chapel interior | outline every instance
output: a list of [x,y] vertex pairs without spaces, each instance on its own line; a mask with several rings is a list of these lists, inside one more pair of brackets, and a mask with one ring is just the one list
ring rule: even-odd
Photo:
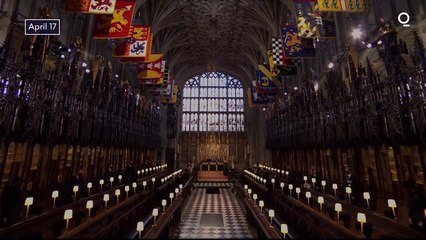
[[0,0],[0,239],[253,239],[426,239],[426,0]]

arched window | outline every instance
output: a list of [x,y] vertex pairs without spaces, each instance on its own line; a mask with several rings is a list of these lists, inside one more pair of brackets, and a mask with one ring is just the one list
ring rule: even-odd
[[236,131],[240,132],[244,131],[244,113],[243,88],[240,81],[230,76],[217,72],[210,72],[191,78],[185,83],[183,93],[183,102],[182,131],[190,132],[194,132],[198,131],[203,132],[231,132]]

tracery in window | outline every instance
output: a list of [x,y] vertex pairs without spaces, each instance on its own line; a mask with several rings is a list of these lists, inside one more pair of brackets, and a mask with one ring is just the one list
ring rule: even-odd
[[209,131],[214,132],[239,131],[244,131],[244,111],[243,88],[240,81],[230,76],[217,72],[209,72],[189,79],[184,86],[183,95],[183,100],[182,131],[188,131],[193,132],[198,131],[202,132]]

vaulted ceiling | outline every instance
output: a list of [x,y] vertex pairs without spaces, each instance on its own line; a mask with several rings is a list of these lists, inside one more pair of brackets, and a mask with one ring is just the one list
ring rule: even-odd
[[266,51],[270,43],[271,37],[279,37],[279,26],[286,21],[289,11],[289,4],[293,1],[283,0],[142,0],[137,0],[138,10],[135,16],[135,20],[143,24],[149,24],[154,35],[152,52],[163,53],[170,69],[172,69],[175,79],[180,83],[199,73],[212,70],[225,72],[238,78],[247,84],[253,79],[256,66],[266,60]]

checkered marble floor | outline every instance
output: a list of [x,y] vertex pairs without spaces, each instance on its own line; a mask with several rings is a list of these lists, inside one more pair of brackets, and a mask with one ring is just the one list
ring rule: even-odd
[[[242,204],[231,192],[230,188],[220,188],[220,194],[206,194],[206,189],[198,186],[194,191],[189,199],[182,212],[181,222],[174,238],[195,238],[193,239],[208,238],[230,239],[241,238],[254,238],[247,227],[245,210]],[[200,227],[200,223],[202,214],[222,214],[224,223],[224,227]],[[217,187],[217,185],[209,185],[209,187]]]
[[195,186],[199,188],[214,187],[224,188],[231,187],[231,184],[233,183],[229,183],[221,182],[223,183],[206,182],[197,182],[199,183],[195,183]]

